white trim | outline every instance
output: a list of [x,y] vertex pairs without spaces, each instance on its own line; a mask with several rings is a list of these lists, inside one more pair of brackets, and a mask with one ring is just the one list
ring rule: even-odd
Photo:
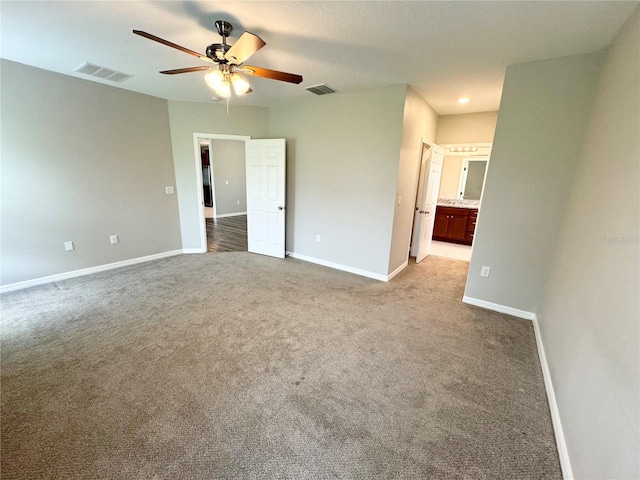
[[536,343],[546,391],[558,452],[563,478],[566,480],[573,480],[573,475],[564,435],[561,423],[559,411],[553,386],[550,372],[546,358],[537,316],[534,313],[533,324]]
[[535,313],[517,309],[515,308],[481,300],[466,296],[463,296],[463,303],[476,306],[490,310],[511,315],[520,318],[528,320],[533,320],[535,317]]
[[5,285],[0,286],[0,293],[18,290],[40,285],[64,280],[96,273],[155,260],[182,254],[183,250],[170,251],[107,264],[63,273]]
[[252,138],[250,136],[242,135],[221,134],[203,133],[195,133],[193,135],[203,139],[216,140],[229,140],[242,141],[247,140]]
[[207,253],[207,249],[195,248],[190,248],[186,249],[182,249],[182,253],[185,254],[196,254]]
[[492,146],[492,142],[475,142],[471,143],[446,143],[440,144],[438,145],[444,148],[461,147],[470,146],[474,146],[482,148],[491,148]]
[[385,281],[389,281],[397,275],[408,266],[408,260],[407,260],[396,269],[391,274],[387,275],[387,280]]
[[381,281],[386,282],[390,279],[388,276],[379,274],[331,262],[287,251],[286,255],[291,257],[297,259],[347,272]]
[[229,214],[214,215],[214,218],[223,218],[237,216],[247,215],[247,214],[246,210],[245,212],[227,213]]

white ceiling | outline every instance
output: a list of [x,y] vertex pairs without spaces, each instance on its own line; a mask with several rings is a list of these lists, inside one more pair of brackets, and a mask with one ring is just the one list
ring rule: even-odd
[[[248,64],[304,75],[301,86],[249,76],[254,93],[231,101],[242,105],[271,106],[311,96],[302,88],[324,82],[341,92],[352,92],[408,83],[440,114],[450,114],[498,110],[505,67],[511,63],[519,63],[597,51],[607,46],[638,2],[588,1],[580,2],[558,1],[551,2],[399,1],[215,1],[49,1],[39,2],[2,0],[0,9],[2,58],[167,99],[211,103],[212,93],[204,82],[202,72],[173,76],[159,75],[158,70],[204,65],[200,60],[131,33],[133,29],[143,30],[203,54],[207,44],[221,42],[213,23],[216,19],[229,20],[235,28],[228,42],[232,44],[245,29],[258,35],[268,44],[248,60]],[[134,75],[120,85],[75,73],[73,69],[86,61]],[[472,100],[464,106],[456,102],[462,95]]]

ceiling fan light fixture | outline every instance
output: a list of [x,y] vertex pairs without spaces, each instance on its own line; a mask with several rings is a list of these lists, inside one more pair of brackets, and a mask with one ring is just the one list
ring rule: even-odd
[[205,75],[204,79],[207,84],[214,92],[220,96],[225,98],[229,98],[231,94],[230,84],[224,73],[220,70],[215,70]]
[[230,86],[228,82],[226,82],[219,87],[214,89],[214,92],[220,96],[224,98],[229,98],[231,95],[231,91]]
[[220,88],[225,81],[224,75],[222,71],[217,68],[204,76],[205,81],[211,89],[215,90],[218,88]]
[[[134,29],[132,33],[198,58],[209,63],[209,65],[174,69],[160,71],[161,74],[172,75],[194,72],[210,71],[204,77],[206,84],[219,96],[227,99],[227,107],[232,93],[239,96],[252,91],[249,84],[238,72],[279,81],[298,84],[303,81],[303,76],[260,67],[244,67],[243,62],[267,44],[260,37],[249,32],[244,32],[233,45],[228,45],[226,41],[233,28],[228,21],[219,20],[214,23],[222,39],[222,43],[215,43],[208,46],[206,50],[206,56],[202,54],[146,32]],[[110,70],[110,74],[127,76]],[[113,81],[122,81],[121,77]]]
[[231,76],[231,81],[234,91],[236,95],[242,95],[248,92],[250,88],[249,83],[237,73],[233,73]]

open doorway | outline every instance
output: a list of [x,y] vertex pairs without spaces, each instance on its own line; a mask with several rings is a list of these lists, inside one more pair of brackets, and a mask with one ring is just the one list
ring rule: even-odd
[[226,252],[247,251],[246,177],[245,142],[251,137],[243,136],[195,133],[194,137],[197,177],[199,181],[198,196],[198,203],[200,211],[200,234],[203,252]]
[[210,146],[210,141],[202,139],[200,142],[201,162],[202,168],[202,182],[204,205],[205,218],[214,218],[214,207],[213,200],[214,198],[212,180]]
[[443,145],[445,152],[442,175],[437,204],[432,246],[432,255],[467,261],[471,259],[473,244],[484,188],[492,144],[484,143],[477,144],[451,144]]

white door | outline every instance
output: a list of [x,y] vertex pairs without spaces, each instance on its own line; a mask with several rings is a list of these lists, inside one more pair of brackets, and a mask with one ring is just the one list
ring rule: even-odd
[[424,179],[417,204],[416,211],[416,222],[414,227],[417,231],[415,233],[416,244],[415,248],[416,254],[416,263],[420,262],[430,254],[438,194],[443,163],[444,152],[443,148],[436,145],[432,145],[432,150],[424,169]]
[[262,139],[260,140],[247,140],[245,144],[246,160],[247,204],[247,226],[248,248],[249,252],[281,258],[285,257],[285,139]]
[[410,256],[417,257],[422,219],[423,217],[420,212],[422,211],[421,205],[423,201],[425,182],[428,176],[428,170],[429,162],[432,151],[433,151],[431,145],[423,143],[420,166],[418,176],[418,187],[417,191],[413,227],[411,243]]

